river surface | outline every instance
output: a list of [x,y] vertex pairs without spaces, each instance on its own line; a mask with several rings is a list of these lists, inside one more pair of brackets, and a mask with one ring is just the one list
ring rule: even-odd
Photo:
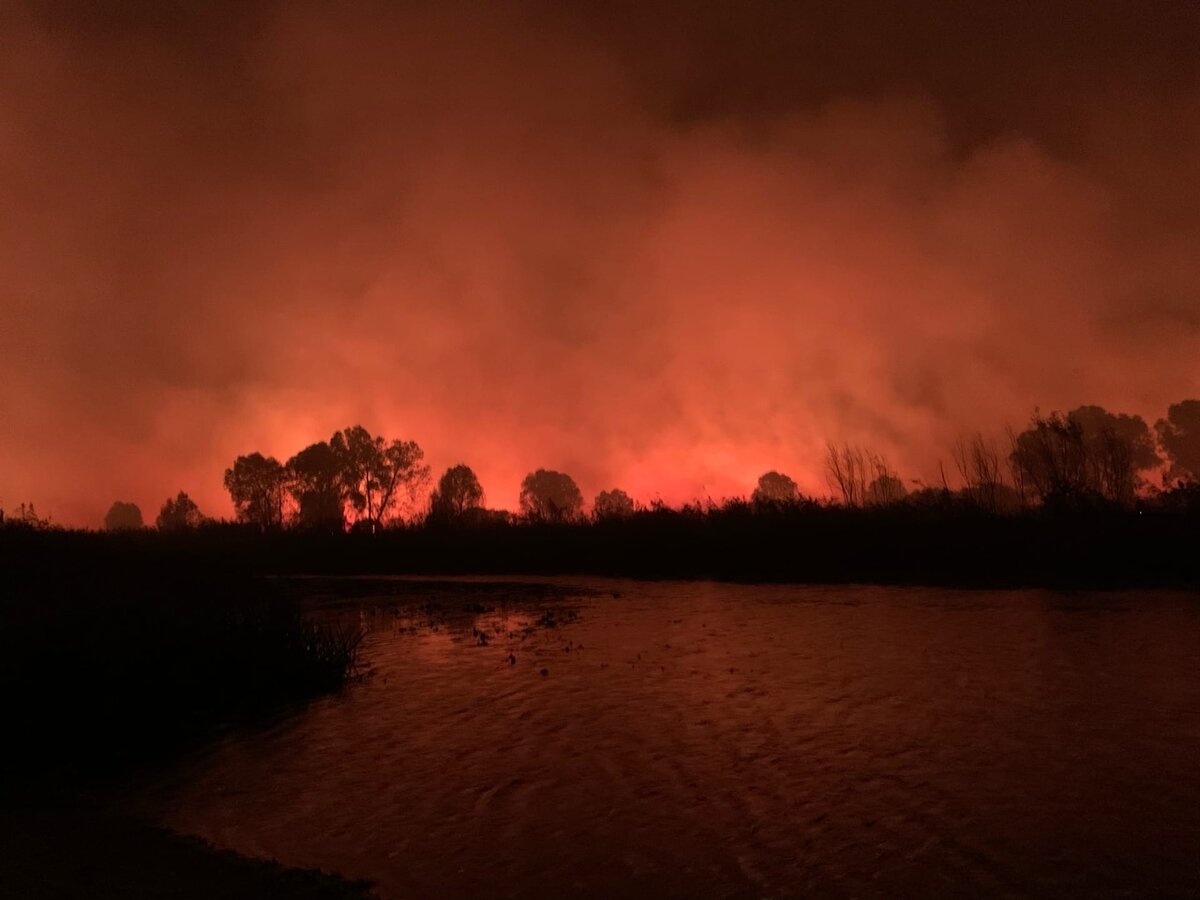
[[367,580],[297,582],[315,614],[363,623],[370,676],[338,697],[322,700],[263,729],[222,740],[146,791],[142,803],[168,826],[244,853],[373,880],[382,897],[684,897],[1199,896],[1200,892],[1200,597],[1175,593],[1078,593],[555,580],[522,582]]

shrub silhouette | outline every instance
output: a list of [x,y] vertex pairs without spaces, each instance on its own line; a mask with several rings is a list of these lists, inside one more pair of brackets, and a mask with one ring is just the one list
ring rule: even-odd
[[634,514],[635,504],[628,494],[620,489],[615,488],[611,490],[600,491],[594,499],[592,515],[596,520],[620,519]]
[[1093,505],[1098,501],[1131,505],[1143,480],[1140,473],[1159,463],[1148,427],[1140,417],[1112,414],[1098,406],[1084,406],[1065,414],[1054,412],[1047,416],[1036,413],[1025,430],[1014,437],[1010,461],[1018,487],[1027,487],[1044,503]]
[[438,484],[431,497],[430,512],[434,518],[443,521],[460,521],[483,506],[484,492],[474,471],[464,464],[458,464],[447,469],[439,479]]
[[776,471],[770,471],[759,477],[757,485],[752,495],[752,501],[758,504],[788,504],[797,502],[800,497],[799,491],[795,481],[788,476]]
[[106,531],[123,531],[141,529],[144,525],[142,514],[139,507],[135,504],[130,502],[116,501],[111,506],[105,516],[104,527]]
[[570,521],[578,516],[583,504],[582,494],[575,482],[569,475],[551,470],[538,469],[524,478],[521,485],[520,506],[526,517],[535,521],[558,522]]
[[175,498],[168,498],[164,503],[156,519],[156,527],[161,531],[184,530],[197,527],[203,522],[204,518],[197,506],[184,491],[180,491]]

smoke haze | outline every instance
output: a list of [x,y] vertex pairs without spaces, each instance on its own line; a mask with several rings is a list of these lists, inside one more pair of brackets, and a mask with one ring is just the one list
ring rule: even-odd
[[460,461],[476,469],[492,506],[514,508],[522,475],[542,466],[572,473],[587,496],[616,485],[642,500],[747,494],[764,470],[788,471],[808,493],[825,493],[821,456],[827,439],[869,443],[907,478],[932,478],[959,434],[1023,423],[1031,411],[1094,403],[1156,419],[1171,402],[1200,393],[1200,54],[1200,8],[1193,4],[1016,4],[852,3],[815,15],[780,4],[316,3],[121,4],[122,11],[0,0],[0,499],[7,508],[27,499],[62,523],[96,526],[113,499],[135,500],[149,519],[181,487],[210,515],[230,514],[220,475],[237,454],[256,450],[283,458],[349,424],[421,443],[435,474]]

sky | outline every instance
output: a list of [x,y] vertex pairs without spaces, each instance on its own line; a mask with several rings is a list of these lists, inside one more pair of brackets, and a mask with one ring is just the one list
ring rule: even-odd
[[884,455],[905,479],[933,480],[958,436],[1019,426],[1033,413],[1093,403],[1153,419],[1200,389],[1200,5],[1190,2],[719,2],[165,2],[88,3],[0,0],[0,506],[29,501],[62,524],[96,527],[113,500],[135,501],[150,520],[166,497],[185,489],[208,515],[231,515],[221,476],[236,455],[257,450],[281,459],[349,424],[420,443],[435,474],[462,461],[479,473],[490,506],[514,508],[523,474],[544,467],[572,473],[587,497],[611,487],[670,502],[747,494],[762,471],[784,470],[809,494],[828,494],[821,463],[827,440],[861,443]]

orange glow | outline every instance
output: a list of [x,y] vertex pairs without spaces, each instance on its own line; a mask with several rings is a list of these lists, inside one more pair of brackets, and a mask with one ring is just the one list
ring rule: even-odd
[[[807,493],[827,493],[820,465],[826,439],[869,443],[906,477],[933,480],[957,435],[1022,423],[1031,411],[1095,403],[1152,418],[1200,390],[1198,81],[1190,52],[1137,88],[1096,75],[1124,42],[1063,40],[1006,65],[1062,92],[997,79],[968,85],[991,103],[962,102],[962,73],[997,69],[939,55],[928,65],[900,31],[860,85],[774,43],[809,27],[773,28],[710,81],[704,38],[715,19],[639,21],[602,29],[592,19],[452,4],[423,12],[366,3],[330,17],[305,3],[278,3],[246,18],[196,12],[195,21],[103,26],[83,15],[4,10],[0,95],[0,503],[31,500],[60,522],[96,526],[113,499],[135,500],[150,521],[165,498],[184,488],[210,516],[231,514],[220,476],[235,455],[256,450],[282,458],[350,423],[422,444],[435,475],[461,461],[479,473],[490,506],[515,509],[521,476],[540,466],[572,473],[589,500],[598,490],[620,486],[642,501],[746,495],[766,469],[787,471]],[[641,42],[668,32],[678,53],[650,53]],[[861,43],[845,38],[846,60],[861,60]],[[1061,47],[1089,56],[1054,66]]]

